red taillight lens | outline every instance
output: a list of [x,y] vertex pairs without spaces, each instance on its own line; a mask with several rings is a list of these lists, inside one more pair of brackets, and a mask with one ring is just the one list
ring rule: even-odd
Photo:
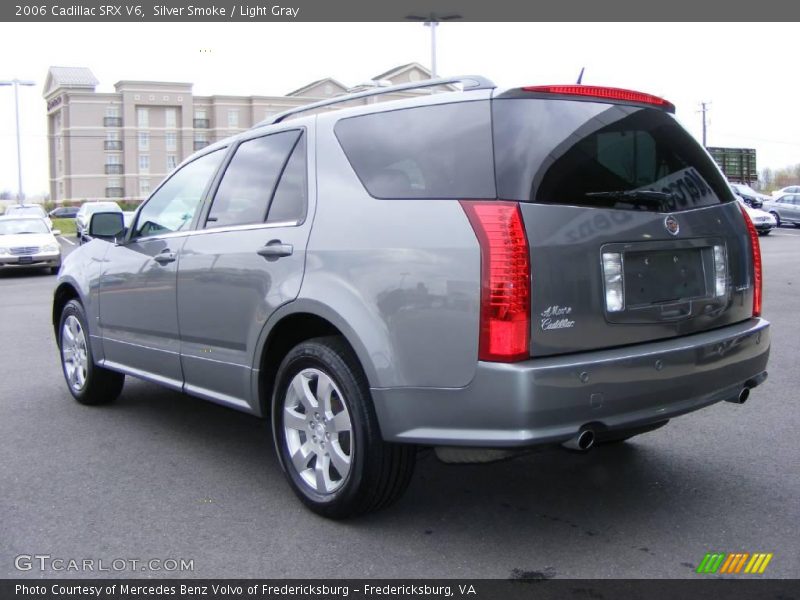
[[674,112],[675,106],[665,99],[649,94],[626,89],[584,85],[576,85],[548,85],[523,87],[523,91],[540,93],[564,95],[581,96],[613,100],[620,100],[654,105]]
[[756,229],[745,208],[740,203],[739,207],[746,223],[750,240],[751,251],[754,273],[753,310],[752,316],[756,317],[761,315],[762,299],[762,282],[763,276],[759,237]]
[[481,281],[479,359],[484,361],[511,362],[530,358],[530,292],[531,285],[528,243],[518,203],[498,201],[461,201],[462,206],[477,236],[481,250]]

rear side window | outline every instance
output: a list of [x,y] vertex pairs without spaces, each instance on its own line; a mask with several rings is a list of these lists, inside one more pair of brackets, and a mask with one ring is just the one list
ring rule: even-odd
[[335,127],[335,133],[348,159],[360,180],[371,195],[381,199],[448,198],[495,198],[495,192],[489,100],[419,107],[360,116],[341,120]]
[[[600,103],[560,100],[517,99],[494,99],[493,104],[494,131],[498,194],[500,198],[550,204],[676,211],[712,205],[733,199],[731,193],[713,161],[696,141],[668,113],[655,109]],[[660,192],[649,195],[641,191]]]
[[205,227],[220,227],[264,222],[267,216],[268,207],[279,178],[302,132],[297,129],[265,136],[242,142],[236,150],[224,174],[214,198]]
[[269,208],[267,222],[293,221],[297,222],[302,221],[306,213],[307,199],[307,170],[305,137],[303,134],[297,142],[290,158],[285,167]]

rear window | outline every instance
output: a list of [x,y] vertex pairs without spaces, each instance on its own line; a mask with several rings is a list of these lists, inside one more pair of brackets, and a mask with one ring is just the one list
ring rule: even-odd
[[475,101],[419,107],[365,115],[341,120],[335,127],[335,133],[348,159],[362,183],[371,195],[378,198],[496,198],[491,142],[492,144],[489,101]]
[[[580,101],[523,99],[497,99],[492,102],[498,194],[500,198],[551,204],[675,211],[713,205],[733,198],[716,166],[699,144],[667,113],[656,109]],[[660,192],[649,195],[643,191]]]

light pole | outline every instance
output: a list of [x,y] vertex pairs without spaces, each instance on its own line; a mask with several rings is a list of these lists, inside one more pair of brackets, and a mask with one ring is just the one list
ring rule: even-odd
[[19,85],[26,86],[34,86],[35,82],[32,81],[20,80],[16,78],[12,80],[0,81],[0,86],[14,86],[15,113],[16,131],[17,160],[18,172],[18,189],[17,200],[20,206],[23,202],[22,173],[21,160],[21,146],[20,135],[19,112],[18,89]]
[[426,27],[430,27],[431,33],[431,78],[437,78],[436,47],[436,32],[439,22],[459,19],[463,17],[457,14],[439,15],[432,12],[428,16],[420,15],[410,15],[406,16],[406,20],[418,21],[422,21]]

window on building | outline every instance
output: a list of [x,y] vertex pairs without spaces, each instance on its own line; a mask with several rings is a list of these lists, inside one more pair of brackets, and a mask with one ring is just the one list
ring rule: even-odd
[[120,178],[109,178],[107,181],[107,187],[112,188],[120,188],[122,187],[121,180]]
[[228,127],[235,128],[239,126],[239,111],[235,109],[230,109],[232,110],[228,110]]
[[177,148],[177,134],[173,132],[166,132],[165,137],[166,151],[175,151]]
[[225,150],[218,150],[200,157],[184,166],[173,174],[151,197],[139,212],[135,226],[134,237],[144,237],[182,230],[190,224],[212,177],[216,172],[222,159],[225,155]]
[[144,173],[148,173],[150,169],[150,155],[139,155],[139,172]]
[[139,196],[148,196],[150,192],[150,179],[139,179]]
[[59,181],[58,186],[57,193],[58,199],[63,199],[64,195],[64,183]]
[[296,130],[278,133],[246,141],[239,145],[224,174],[213,201],[208,218],[207,227],[217,227],[264,222],[276,184],[302,132]]
[[120,137],[120,135],[119,131],[115,130],[109,130],[106,134],[106,141],[112,142],[119,141]]
[[196,109],[194,113],[194,118],[197,119],[207,119],[207,111],[204,109]]
[[120,155],[116,154],[106,154],[105,156],[107,165],[116,165],[121,164],[121,159]]
[[165,112],[165,127],[170,128],[175,128],[177,125],[177,114],[176,109],[172,108],[167,108]]
[[63,143],[62,145],[63,138],[60,136],[59,135],[56,139],[56,144],[58,152],[62,150]]
[[137,108],[137,123],[138,127],[149,127],[149,108]]
[[112,118],[118,118],[120,115],[119,105],[108,105],[105,110],[105,116]]
[[140,132],[138,135],[138,149],[140,152],[145,151],[149,151],[150,145],[150,137],[149,133]]
[[63,163],[62,159],[58,159],[57,163],[57,167],[58,173],[62,173],[63,171]]
[[176,155],[167,155],[166,160],[166,165],[167,171],[170,171],[176,168],[177,164],[177,159]]
[[54,123],[56,131],[60,131],[62,126],[62,121],[61,114],[60,112],[56,113],[56,114],[54,118]]

